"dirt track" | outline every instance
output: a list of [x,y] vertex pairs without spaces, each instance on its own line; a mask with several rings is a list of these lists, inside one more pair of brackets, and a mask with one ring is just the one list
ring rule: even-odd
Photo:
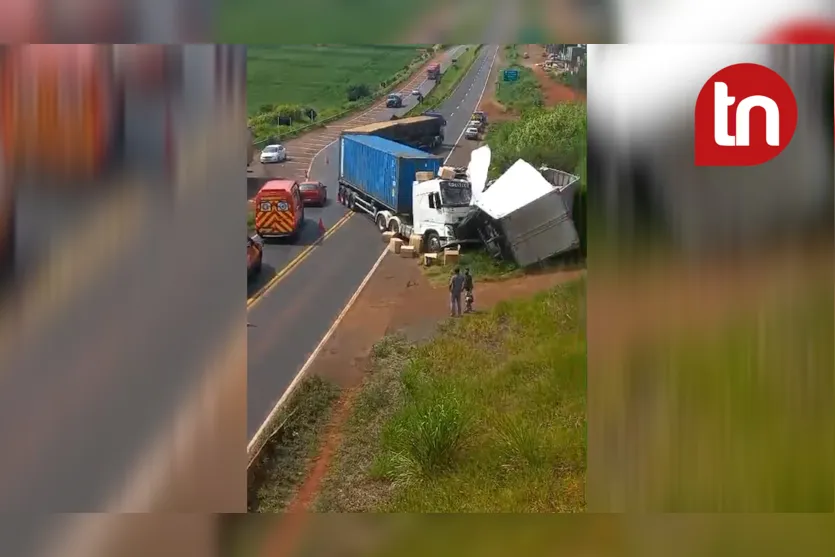
[[[527,45],[520,45],[520,52],[528,52],[529,58],[525,59],[520,57],[520,64],[532,69],[538,81],[544,97],[544,106],[549,107],[556,106],[559,102],[576,101],[585,101],[585,96],[550,77],[541,64],[544,59],[543,53],[545,49],[543,45],[531,44]],[[504,50],[501,48],[490,78],[492,84],[488,87],[478,109],[486,113],[490,122],[500,122],[518,119],[519,115],[515,112],[508,109],[498,102],[495,95],[496,87],[501,70],[507,67],[507,61],[504,55]]]
[[523,59],[523,65],[532,69],[538,81],[544,97],[544,104],[549,107],[561,102],[580,100],[585,100],[584,95],[558,82],[550,76],[541,64],[546,59],[543,55],[545,48],[541,45],[525,45],[526,50],[529,54],[529,59]]

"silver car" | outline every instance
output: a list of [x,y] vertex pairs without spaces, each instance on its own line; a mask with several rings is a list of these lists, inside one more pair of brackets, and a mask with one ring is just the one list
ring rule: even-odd
[[269,145],[264,148],[260,155],[260,163],[276,163],[285,161],[287,159],[287,155],[285,147],[281,145],[276,144],[272,145]]

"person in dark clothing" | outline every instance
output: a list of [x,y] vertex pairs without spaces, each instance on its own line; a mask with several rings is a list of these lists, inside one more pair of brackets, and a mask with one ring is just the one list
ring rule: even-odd
[[464,277],[460,272],[460,268],[455,268],[453,273],[450,278],[449,282],[450,300],[450,313],[452,317],[461,316],[462,312],[461,307],[461,300],[464,287]]
[[472,312],[472,305],[474,300],[473,293],[473,279],[469,269],[466,269],[464,275],[464,282],[463,286],[465,293],[465,312],[468,313]]

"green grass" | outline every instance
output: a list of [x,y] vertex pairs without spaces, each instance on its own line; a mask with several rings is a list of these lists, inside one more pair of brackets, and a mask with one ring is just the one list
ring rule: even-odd
[[315,44],[325,41],[330,41],[344,44],[395,43],[402,40],[420,20],[435,9],[438,3],[432,0],[425,2],[393,2],[386,0],[313,0],[277,3],[271,0],[223,0],[220,5],[218,21],[219,42],[254,44]]
[[518,71],[518,81],[504,81],[501,72],[496,84],[496,100],[510,110],[521,112],[529,108],[541,107],[545,101],[539,84],[532,70],[521,64],[522,57],[517,44],[505,45],[504,57],[507,64],[506,69],[514,69]]
[[424,101],[411,109],[406,116],[412,116],[422,114],[423,112],[437,108],[442,102],[446,100],[455,89],[470,69],[476,60],[483,45],[468,45],[466,51],[458,55],[456,62],[447,69],[444,73],[441,82],[436,85],[424,99]]
[[439,264],[423,268],[425,274],[429,279],[431,283],[437,285],[446,283],[454,267],[459,267],[463,269],[469,268],[472,275],[478,281],[492,281],[503,280],[522,275],[523,271],[513,263],[497,260],[491,257],[485,252],[480,249],[461,253],[458,264],[445,265]]
[[[301,126],[308,126],[312,123],[303,117],[293,127],[275,125],[275,118],[271,117],[262,123],[256,116],[263,105],[286,106],[316,109],[317,115],[316,122],[320,123],[330,117],[348,110],[363,108],[371,103],[397,81],[409,75],[422,60],[421,54],[433,45],[318,45],[297,45],[257,46],[248,47],[247,64],[247,96],[248,112],[258,142],[271,134],[285,139]],[[348,85],[367,85],[370,95],[350,102],[347,92]]]
[[458,263],[445,265],[439,264],[422,268],[430,283],[437,286],[446,284],[454,268],[469,269],[476,283],[501,281],[530,274],[535,274],[547,270],[559,269],[568,270],[585,266],[579,253],[563,254],[544,261],[527,269],[519,268],[515,263],[495,259],[483,250],[474,250],[461,253]]
[[530,108],[539,107],[543,106],[544,98],[539,84],[532,70],[521,65],[511,64],[508,69],[515,69],[519,72],[517,81],[505,81],[500,77],[496,86],[496,99],[504,106],[512,110],[520,112]]
[[306,45],[252,46],[248,48],[247,62],[248,108],[250,114],[254,114],[262,104],[297,104],[316,108],[320,114],[341,110],[347,103],[346,85],[350,83],[367,84],[373,89],[403,70],[418,56],[419,48],[413,45],[349,45]]
[[584,278],[522,301],[502,303],[490,312],[444,323],[434,339],[423,345],[411,345],[401,337],[387,337],[375,347],[373,370],[360,390],[340,447],[314,507],[323,512],[583,512],[586,453],[586,394],[585,283]]
[[315,375],[303,380],[271,425],[275,428],[281,426],[280,430],[265,446],[250,470],[248,485],[248,512],[270,513],[283,511],[304,479],[309,461],[314,457],[319,446],[320,434],[328,422],[334,405],[339,395],[339,388]]

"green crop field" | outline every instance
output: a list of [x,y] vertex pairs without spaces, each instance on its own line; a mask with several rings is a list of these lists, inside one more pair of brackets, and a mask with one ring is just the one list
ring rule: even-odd
[[221,0],[219,7],[218,28],[219,42],[253,44],[315,44],[321,41],[337,41],[344,44],[393,43],[402,42],[412,28],[420,24],[436,7],[439,2],[435,0],[420,2],[393,2],[389,0],[310,0],[287,2],[277,2],[273,0]]
[[342,109],[348,101],[346,91],[348,84],[366,84],[373,91],[378,89],[381,82],[389,80],[396,74],[402,71],[418,56],[421,45],[365,46],[317,45],[279,45],[250,47],[248,51],[247,71],[248,103],[249,114],[254,114],[262,104],[297,104],[315,108],[322,117]]

